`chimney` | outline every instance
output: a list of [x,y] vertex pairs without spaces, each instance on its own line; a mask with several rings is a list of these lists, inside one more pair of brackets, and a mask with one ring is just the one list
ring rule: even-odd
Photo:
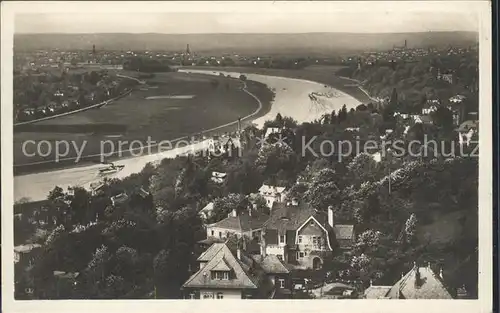
[[238,214],[237,213],[236,209],[233,209],[231,214],[233,217],[237,217]]
[[251,205],[248,209],[248,214],[251,218],[252,214],[253,208]]
[[427,265],[428,269],[431,269],[431,265],[429,261]]
[[297,206],[299,201],[297,198],[293,198],[292,200],[292,204],[293,206]]
[[370,286],[373,286],[373,280],[370,279]]
[[240,260],[241,260],[241,250],[239,247],[237,250],[237,259]]
[[261,256],[264,258],[266,257],[266,247],[265,236],[265,232],[263,229],[261,233],[260,251]]
[[328,223],[333,229],[334,225],[334,219],[333,208],[334,207],[330,206],[328,208]]
[[442,280],[443,278],[443,270],[441,267],[440,270],[439,275]]

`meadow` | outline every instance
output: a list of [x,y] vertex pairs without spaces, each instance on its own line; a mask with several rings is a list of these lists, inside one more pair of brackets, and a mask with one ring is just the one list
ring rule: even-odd
[[[14,157],[16,174],[42,170],[64,166],[65,162],[53,163],[55,156],[53,152],[48,156],[27,156],[22,150],[23,143],[30,139],[36,142],[47,140],[53,144],[57,141],[65,140],[74,141],[79,148],[84,141],[87,141],[83,155],[94,155],[99,153],[101,141],[110,140],[114,142],[138,140],[145,143],[150,138],[155,141],[171,140],[199,133],[236,120],[252,113],[258,109],[258,102],[242,90],[243,84],[240,80],[223,77],[214,77],[205,75],[178,73],[158,73],[146,80],[146,84],[138,86],[130,95],[100,108],[28,125],[14,134]],[[264,106],[257,117],[268,112],[272,93],[265,85],[254,82],[247,82],[247,89],[261,99]],[[27,154],[35,154],[35,145],[31,144],[25,147]],[[234,125],[217,130],[218,133],[236,130]],[[68,158],[77,156],[75,151],[70,151]],[[153,99],[154,97],[170,96],[170,98]],[[173,96],[189,95],[194,97],[175,97]]]

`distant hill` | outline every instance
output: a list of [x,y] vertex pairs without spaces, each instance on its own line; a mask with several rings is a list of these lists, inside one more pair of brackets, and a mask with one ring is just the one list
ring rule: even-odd
[[348,33],[312,33],[290,34],[185,34],[187,35],[149,33],[141,34],[119,33],[79,34],[15,34],[14,39],[14,49],[19,50],[48,49],[91,49],[94,44],[97,50],[151,50],[184,51],[189,43],[191,50],[200,53],[221,52],[234,53],[293,53],[326,54],[334,52],[348,52],[360,50],[382,50],[389,49],[396,45],[401,47],[406,39],[409,47],[424,47],[469,46],[478,42],[478,34],[474,32],[423,32],[421,33],[366,34]]

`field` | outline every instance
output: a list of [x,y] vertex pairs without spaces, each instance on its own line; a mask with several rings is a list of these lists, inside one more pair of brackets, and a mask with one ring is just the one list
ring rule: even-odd
[[[15,132],[14,139],[14,155],[16,174],[63,166],[65,162],[49,164],[55,159],[54,151],[46,157],[25,155],[22,150],[23,143],[30,139],[36,142],[47,140],[55,147],[55,142],[65,140],[81,148],[85,141],[84,155],[97,155],[101,149],[101,142],[107,141],[114,142],[118,146],[117,141],[128,142],[138,140],[146,145],[148,138],[154,141],[171,140],[201,132],[236,120],[252,113],[259,107],[255,99],[242,90],[243,83],[236,79],[184,73],[157,73],[154,78],[146,79],[146,84],[136,88],[131,95],[100,108],[28,125]],[[248,90],[260,98],[264,106],[259,115],[266,113],[269,109],[269,104],[272,94],[264,85],[248,81]],[[34,144],[26,145],[26,154],[34,154],[36,148]],[[167,96],[186,96],[190,97],[151,99],[145,98]],[[76,157],[76,150],[71,148],[67,158]],[[217,130],[217,132],[234,131],[235,126]],[[40,164],[25,166],[26,164],[41,162]],[[94,161],[100,157],[93,157]],[[125,151],[127,146],[122,146]]]
[[334,88],[344,92],[350,95],[363,103],[367,103],[371,101],[369,97],[364,92],[354,85],[352,80],[340,77],[336,75],[336,72],[343,67],[339,66],[316,65],[296,70],[274,69],[263,68],[241,67],[195,67],[198,69],[204,69],[208,70],[212,69],[215,71],[220,70],[251,73],[266,75],[278,76],[301,79],[313,81],[328,85]]

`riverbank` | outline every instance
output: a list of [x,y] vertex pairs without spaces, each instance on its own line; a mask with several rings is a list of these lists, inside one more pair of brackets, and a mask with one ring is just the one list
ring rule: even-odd
[[283,77],[295,79],[301,79],[324,84],[348,94],[357,100],[362,103],[368,103],[375,100],[364,90],[358,86],[353,86],[352,82],[360,83],[358,81],[345,77],[336,75],[336,72],[341,68],[337,66],[312,66],[301,69],[292,70],[278,69],[243,67],[212,67],[197,66],[193,67],[182,67],[181,70],[195,70],[218,71],[248,73]]
[[49,120],[74,114],[101,107],[108,104],[112,102],[120,99],[126,96],[132,92],[131,88],[130,90],[128,90],[124,93],[114,98],[104,101],[100,103],[96,104],[83,108],[55,115],[42,118],[36,120],[17,123],[13,125],[16,131],[19,127],[24,125],[28,125],[44,121]]
[[[248,90],[250,90],[252,80],[265,85],[276,93],[269,112],[264,113],[265,109],[261,110],[259,114],[253,115],[249,121],[261,126],[265,120],[274,119],[277,113],[294,118],[300,123],[313,120],[334,109],[339,110],[344,103],[348,108],[354,108],[361,102],[345,93],[338,98],[326,99],[320,104],[311,102],[308,96],[313,92],[331,91],[331,87],[313,81],[294,78],[248,74],[247,79]],[[96,174],[102,166],[98,164],[76,167],[73,162],[70,168],[62,170],[25,175],[14,176],[14,197],[16,201],[26,197],[33,201],[46,198],[48,192],[53,189],[55,185],[65,188],[72,186],[79,186],[88,187],[90,183],[103,179]],[[125,165],[124,169],[109,178],[122,178],[141,171],[147,163],[159,161],[164,158],[171,158],[205,148],[204,143],[197,144],[157,154],[145,155],[132,158],[120,159],[114,162],[117,165]],[[220,132],[237,128],[237,121],[230,125],[224,125],[223,129],[216,130]],[[233,78],[240,77],[234,74]],[[261,99],[262,105],[266,103]]]
[[[128,95],[133,89],[128,89],[123,93],[111,99],[106,100],[97,104],[96,104],[79,109],[68,112],[58,114],[51,116],[44,117],[39,119],[23,122],[13,124],[15,131],[19,126],[33,124],[35,123],[53,119],[65,116],[82,112],[92,109],[98,108],[120,99]],[[122,75],[117,75],[118,77],[125,78],[137,81],[139,84],[141,81],[133,77]]]
[[[56,142],[54,131],[64,132],[58,136],[62,140],[73,142],[79,147],[85,146],[82,157],[76,162],[77,158],[76,151],[71,151],[72,155],[59,158],[56,163],[54,157],[48,157],[44,159],[25,158],[28,162],[14,164],[14,176],[46,172],[75,167],[82,167],[101,162],[101,152],[108,152],[109,146],[117,147],[121,143],[126,143],[122,148],[114,150],[112,155],[106,156],[106,161],[112,161],[128,159],[141,155],[141,151],[148,151],[143,154],[153,154],[162,152],[166,147],[159,147],[160,142],[167,141],[173,146],[182,141],[189,141],[192,135],[208,137],[217,134],[228,133],[236,131],[238,127],[238,117],[240,117],[242,124],[246,125],[269,112],[274,94],[265,85],[250,80],[242,85],[241,81],[234,79],[233,93],[239,93],[238,98],[230,98],[224,89],[219,93],[225,97],[218,97],[212,101],[207,97],[201,97],[194,103],[181,105],[186,110],[184,114],[179,109],[174,112],[181,115],[187,120],[183,123],[181,117],[176,118],[166,105],[159,103],[152,103],[153,107],[148,104],[151,114],[156,111],[161,112],[165,111],[167,119],[161,121],[171,121],[168,127],[162,126],[162,130],[173,129],[169,133],[155,131],[154,122],[150,126],[150,131],[146,127],[143,137],[138,132],[136,137],[130,138],[130,129],[123,125],[106,123],[83,125],[84,120],[78,120],[76,124],[48,125],[38,125],[38,135],[32,132],[25,138],[42,140],[52,137],[52,141]],[[141,97],[136,100],[130,98],[131,105],[136,105],[137,101],[158,101],[156,100],[141,100],[145,92],[133,91]],[[140,123],[133,109],[130,114],[132,124],[135,120]],[[212,109],[206,113],[199,109],[202,104]],[[143,144],[139,147],[132,145],[133,140],[138,140]],[[172,100],[177,104],[186,103],[192,99],[185,100]],[[150,136],[156,143],[149,144],[146,135]],[[197,115],[200,121],[196,123],[185,124],[189,121],[193,122]],[[78,134],[83,131],[94,132],[93,135]],[[123,102],[118,109],[125,110]],[[236,86],[243,86],[244,88],[238,91]],[[102,151],[103,141],[107,151]],[[100,115],[107,115],[103,112],[95,112]],[[22,161],[20,157],[16,157],[17,162]],[[224,114],[220,114],[219,110],[225,110]],[[218,104],[209,106],[209,102]],[[117,110],[109,106],[108,110]],[[246,107],[243,111],[237,107]],[[244,116],[237,114],[247,112]],[[211,118],[215,114],[219,118]],[[223,103],[226,99],[229,103]],[[196,110],[196,116],[192,116]],[[236,108],[232,103],[237,104]],[[17,156],[22,152],[18,151]]]

